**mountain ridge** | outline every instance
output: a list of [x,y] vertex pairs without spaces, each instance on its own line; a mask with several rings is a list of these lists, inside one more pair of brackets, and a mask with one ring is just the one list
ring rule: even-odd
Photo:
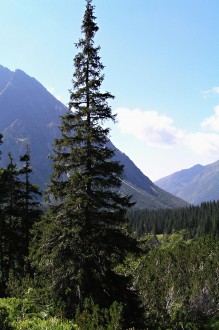
[[[3,164],[7,163],[6,153],[10,151],[17,161],[20,155],[25,152],[25,147],[28,142],[31,152],[31,160],[33,167],[33,178],[42,188],[48,180],[51,173],[51,161],[47,156],[52,153],[52,146],[54,138],[59,136],[58,126],[60,122],[59,116],[65,113],[68,108],[59,101],[40,83],[34,78],[29,76],[23,71],[18,69],[13,72],[6,68],[0,65],[0,111],[1,115],[0,130],[4,137],[4,142],[1,147]],[[124,182],[121,189],[122,193],[126,194],[130,192],[133,196],[141,201],[137,203],[138,207],[147,207],[151,208],[168,207],[178,207],[187,206],[186,202],[160,189],[146,176],[137,167],[128,157],[109,142],[115,150],[115,158],[124,164]]]
[[161,188],[181,198],[192,204],[197,205],[201,204],[203,202],[207,202],[217,200],[219,200],[219,160],[215,162],[204,166],[199,164],[195,165],[190,168],[179,171],[172,174],[166,177],[160,179],[154,182],[157,185]]

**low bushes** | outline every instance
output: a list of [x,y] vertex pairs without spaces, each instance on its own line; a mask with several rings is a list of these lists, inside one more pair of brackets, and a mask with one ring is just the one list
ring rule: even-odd
[[0,330],[74,330],[78,329],[83,330],[122,330],[122,321],[123,309],[122,304],[115,302],[111,305],[109,309],[105,308],[101,308],[93,303],[92,299],[86,299],[82,311],[77,310],[75,322],[71,320],[62,320],[61,318],[50,315],[46,307],[40,309],[38,305],[32,300],[25,298],[26,299],[12,298],[0,298]]
[[40,310],[38,305],[33,301],[28,299],[8,298],[2,298],[0,301],[0,329],[3,330],[66,330],[74,330],[78,328],[73,321],[63,320],[59,319],[48,314],[47,309],[42,309]]

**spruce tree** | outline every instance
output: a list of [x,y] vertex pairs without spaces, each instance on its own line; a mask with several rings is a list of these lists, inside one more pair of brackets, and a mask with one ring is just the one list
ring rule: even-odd
[[[5,277],[5,246],[6,234],[4,217],[3,208],[3,203],[5,191],[4,192],[3,178],[4,170],[0,165],[0,234],[1,232],[0,239],[0,296],[1,298],[4,294],[5,289],[4,287],[6,275]],[[0,134],[0,145],[2,144],[3,140],[3,136],[4,135]],[[0,149],[0,161],[1,159],[1,153],[2,153]]]
[[19,197],[19,181],[17,176],[18,172],[15,164],[13,158],[9,152],[8,156],[9,162],[6,168],[2,169],[1,176],[0,192],[1,215],[1,289],[1,295],[5,294],[6,285],[9,275],[10,271],[15,271],[18,267],[18,260],[17,255],[19,252],[19,235],[17,236],[20,221],[19,217],[19,213],[18,209],[17,204]]
[[42,212],[39,198],[43,195],[42,194],[37,185],[31,182],[31,176],[33,171],[31,166],[30,157],[30,149],[28,144],[26,148],[26,153],[20,157],[20,162],[24,164],[21,168],[18,173],[20,182],[20,191],[19,202],[20,214],[22,221],[22,236],[23,255],[26,256],[28,255],[30,241],[31,231],[34,224],[36,222],[40,219]]
[[[3,181],[2,177],[4,170],[1,166],[1,162],[0,165],[0,213],[1,211],[1,203],[2,205],[1,201],[1,197],[3,192],[2,189],[3,189],[2,184],[2,179]],[[3,142],[3,136],[0,132],[0,147]],[[1,156],[2,152],[0,149],[0,163],[1,161]]]
[[[40,195],[37,186],[30,183],[29,176],[32,171],[30,164],[30,158],[29,149],[27,149],[27,153],[19,159],[25,161],[25,165],[19,170],[11,154],[8,154],[9,162],[6,168],[1,171],[0,180],[0,227],[1,231],[0,248],[0,258],[1,262],[0,271],[0,279],[2,291],[0,294],[5,295],[4,294],[10,274],[20,279],[27,270],[26,265],[28,265],[26,261],[29,252],[30,232],[34,222],[38,220],[41,214],[41,210],[39,208],[39,202],[34,200],[35,196]],[[25,176],[25,180],[21,181],[23,176]]]
[[[87,0],[82,26],[82,32],[83,36],[76,45],[79,51],[74,60],[73,88],[70,95],[69,110],[60,118],[62,119],[60,127],[61,135],[54,143],[53,172],[48,190],[49,210],[43,222],[38,227],[41,237],[36,248],[32,250],[32,257],[35,263],[50,281],[50,289],[56,301],[60,299],[65,302],[66,306],[65,310],[74,314],[77,307],[82,307],[87,296],[103,307],[109,306],[114,300],[130,303],[130,310],[133,306],[130,301],[133,294],[128,286],[129,279],[116,272],[116,266],[123,261],[127,252],[136,250],[136,242],[127,234],[127,223],[126,210],[133,205],[130,196],[122,196],[119,191],[124,167],[114,159],[114,151],[107,146],[109,130],[101,125],[107,120],[115,121],[115,116],[107,102],[114,97],[108,92],[102,92],[101,87],[104,77],[102,72],[104,67],[99,56],[100,47],[94,47],[94,37],[98,29],[94,14],[94,7],[91,0]],[[35,234],[39,236],[37,229]]]
[[[1,166],[1,156],[2,152],[0,149],[0,211],[1,209],[1,203],[2,205],[1,201],[1,197],[3,192],[3,179],[2,177],[4,170]],[[3,142],[3,136],[0,132],[0,147]]]

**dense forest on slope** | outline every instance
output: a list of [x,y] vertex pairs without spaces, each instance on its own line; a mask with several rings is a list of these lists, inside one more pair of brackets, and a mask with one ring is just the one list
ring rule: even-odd
[[169,209],[152,210],[144,209],[145,210],[136,209],[129,211],[128,215],[131,228],[133,232],[135,232],[136,236],[139,237],[149,233],[158,234],[170,234],[174,231],[179,231],[186,228],[186,236],[189,238],[194,238],[205,235],[218,236],[219,234],[219,201],[209,202],[203,203],[199,206],[191,206],[187,208]]

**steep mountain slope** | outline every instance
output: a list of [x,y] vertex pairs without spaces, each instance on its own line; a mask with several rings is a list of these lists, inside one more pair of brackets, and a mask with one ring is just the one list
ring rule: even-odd
[[183,207],[188,206],[183,199],[177,198],[171,194],[161,189],[152,182],[148,177],[144,175],[138,167],[130,160],[128,156],[117,149],[112,145],[115,150],[115,154],[116,158],[120,163],[124,165],[124,176],[123,183],[121,191],[125,194],[133,195],[133,200],[137,201],[137,207],[146,207],[150,209],[163,208],[172,208]]
[[[0,131],[4,136],[4,142],[2,146],[3,156],[11,152],[14,158],[18,159],[20,154],[24,152],[28,142],[31,150],[31,156],[33,167],[35,181],[42,186],[48,179],[51,167],[51,163],[47,156],[51,153],[51,148],[54,137],[58,134],[57,126],[59,122],[59,115],[63,113],[66,109],[64,105],[53,97],[38,81],[30,77],[20,70],[12,72],[0,65]],[[2,156],[3,162],[7,163],[7,157]]]
[[192,204],[198,205],[202,202],[215,200],[219,200],[219,161],[205,166],[200,165],[196,165],[191,168],[182,170],[171,175],[161,179],[154,183],[160,187],[173,194],[182,198]]
[[[34,175],[33,180],[43,188],[49,180],[49,176],[51,172],[51,162],[48,157],[52,152],[52,145],[54,138],[58,136],[59,132],[57,128],[60,122],[59,116],[66,111],[66,107],[52,95],[35,79],[30,77],[25,73],[20,70],[13,72],[0,65],[0,131],[4,136],[4,142],[2,146],[2,161],[5,165],[7,161],[6,153],[11,152],[15,159],[18,160],[20,155],[25,151],[26,144],[29,144],[31,151],[31,158]],[[114,147],[117,160],[124,164],[124,180],[122,188],[123,193],[133,195],[138,207],[158,208],[165,207],[179,207],[188,205],[184,201],[165,192],[152,183],[135,165],[127,156]]]

